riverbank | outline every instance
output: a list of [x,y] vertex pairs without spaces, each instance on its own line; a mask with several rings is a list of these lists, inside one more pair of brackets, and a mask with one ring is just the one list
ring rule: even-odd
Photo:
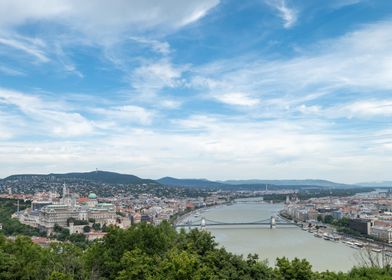
[[[364,250],[375,253],[379,253],[387,256],[388,257],[392,257],[392,246],[389,244],[369,238],[356,235],[352,235],[345,233],[339,232],[336,227],[330,224],[326,224],[322,223],[313,224],[310,222],[298,222],[299,225],[301,225],[303,230],[312,234],[315,238],[319,238],[323,239],[327,241],[338,242],[342,243],[354,249]],[[288,220],[294,221],[284,210],[280,211],[280,216]]]
[[[277,258],[286,257],[292,260],[297,257],[301,259],[305,258],[309,260],[315,270],[320,271],[326,270],[335,271],[347,271],[359,263],[357,255],[359,251],[343,244],[338,242],[329,242],[319,238],[316,238],[311,234],[302,230],[298,227],[292,227],[278,226],[272,229],[268,226],[256,226],[258,225],[238,226],[217,226],[205,227],[215,238],[215,241],[222,247],[235,254],[246,256],[249,254],[258,254],[262,260],[267,259],[270,265],[274,265]],[[282,203],[277,204],[263,203],[237,203],[228,206],[223,205],[199,214],[209,220],[236,223],[258,221],[268,219],[272,216],[277,216],[284,206]],[[200,219],[189,216],[190,221]]]

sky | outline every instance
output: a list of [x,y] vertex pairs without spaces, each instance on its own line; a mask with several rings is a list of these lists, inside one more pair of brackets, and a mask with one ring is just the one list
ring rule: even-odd
[[388,0],[156,0],[84,0],[0,0],[0,178],[13,174],[108,170],[150,178],[173,176],[182,178],[235,179],[297,179],[318,178],[347,183],[392,180],[392,2]]

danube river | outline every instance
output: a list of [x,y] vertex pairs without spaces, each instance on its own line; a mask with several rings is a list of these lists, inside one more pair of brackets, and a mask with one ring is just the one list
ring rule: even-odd
[[[237,226],[217,227],[206,227],[215,237],[216,240],[220,245],[225,247],[228,251],[246,256],[250,253],[257,253],[261,259],[267,259],[269,264],[273,265],[277,257],[285,256],[291,259],[295,257],[308,259],[312,265],[313,269],[320,271],[328,270],[333,271],[347,271],[357,264],[360,258],[359,254],[360,250],[352,248],[340,242],[327,241],[323,239],[314,237],[311,233],[304,231],[297,227],[278,227],[272,230],[268,227],[254,226]],[[262,204],[252,203],[238,203],[231,205],[218,207],[199,211],[199,217],[190,216],[186,219],[195,220],[204,217],[211,220],[225,222],[252,222],[269,218],[283,208],[283,204],[270,204],[266,203]]]

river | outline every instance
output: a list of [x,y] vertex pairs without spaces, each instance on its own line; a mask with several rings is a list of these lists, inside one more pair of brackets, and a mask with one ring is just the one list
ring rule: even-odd
[[[268,227],[258,226],[231,226],[221,227],[206,227],[214,236],[219,245],[225,247],[228,251],[246,256],[250,253],[255,253],[259,255],[260,259],[267,259],[270,265],[274,265],[276,258],[285,256],[291,259],[295,257],[302,258],[306,258],[311,264],[314,270],[321,271],[329,270],[332,271],[348,271],[355,265],[359,264],[360,256],[360,250],[352,248],[340,242],[329,241],[319,238],[314,237],[314,235],[297,227],[278,227],[272,230]],[[253,203],[236,203],[236,204],[211,208],[207,210],[199,210],[200,216],[187,218],[197,220],[203,217],[210,220],[226,222],[249,222],[266,219],[277,214],[279,210],[283,209],[283,204]]]

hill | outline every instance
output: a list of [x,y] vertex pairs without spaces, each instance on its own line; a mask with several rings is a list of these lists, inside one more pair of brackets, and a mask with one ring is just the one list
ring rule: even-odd
[[113,172],[103,171],[94,171],[90,172],[77,172],[73,173],[57,174],[53,173],[45,175],[39,174],[28,174],[12,175],[2,180],[7,181],[16,180],[25,181],[37,179],[40,180],[83,180],[102,183],[113,184],[160,184],[155,181],[150,179],[143,179],[134,175],[122,174]]
[[392,181],[381,181],[379,182],[367,182],[357,183],[357,185],[369,187],[392,187]]
[[264,180],[260,179],[242,180],[211,181],[206,179],[182,179],[170,177],[166,177],[156,180],[163,185],[172,186],[199,187],[223,188],[226,189],[254,189],[265,188],[266,185],[271,188],[288,187],[316,187],[335,188],[339,188],[358,187],[355,185],[350,185],[338,183],[333,182],[325,180],[310,179],[304,180]]
[[264,185],[287,186],[304,186],[331,187],[355,187],[355,185],[350,185],[339,183],[331,182],[333,181],[315,179],[295,180],[267,180],[257,179],[253,179],[251,180],[235,180],[219,181],[222,183],[232,185]]
[[225,184],[217,182],[206,180],[208,179],[181,179],[170,177],[166,177],[159,179],[156,181],[163,185],[169,186],[173,186],[194,187],[199,187],[203,188],[204,187],[221,188],[226,186]]

